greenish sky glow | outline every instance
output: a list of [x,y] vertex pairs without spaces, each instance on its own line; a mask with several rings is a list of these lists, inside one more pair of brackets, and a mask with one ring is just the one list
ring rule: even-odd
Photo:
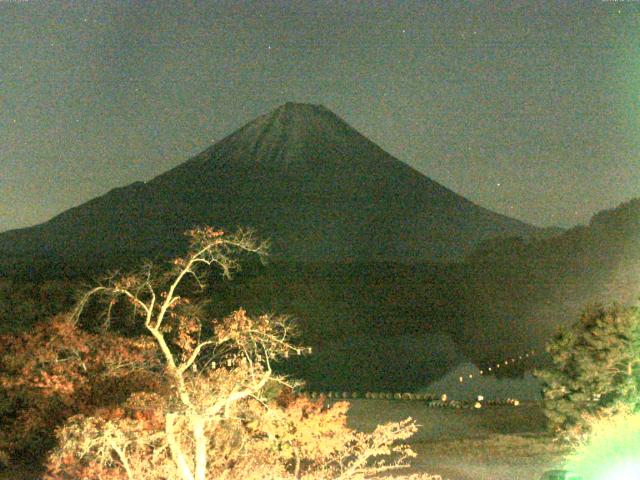
[[486,207],[538,225],[570,225],[587,222],[592,213],[640,195],[640,1],[500,2],[377,1],[343,2],[322,0],[181,2],[175,1],[0,1],[0,231],[39,223],[62,211],[118,186],[152,177],[180,163],[253,118],[287,101],[322,103],[389,152],[453,190]]

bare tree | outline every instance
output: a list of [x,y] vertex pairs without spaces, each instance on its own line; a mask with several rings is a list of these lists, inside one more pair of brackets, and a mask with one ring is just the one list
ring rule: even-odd
[[[273,372],[272,363],[279,358],[308,351],[291,343],[293,327],[288,317],[268,315],[251,317],[242,309],[219,321],[208,320],[183,292],[187,278],[203,288],[205,268],[218,267],[227,278],[237,266],[238,253],[248,252],[261,256],[266,255],[266,245],[256,241],[250,233],[242,231],[230,236],[208,227],[189,231],[190,245],[187,255],[174,260],[168,275],[154,274],[150,266],[133,275],[114,275],[83,295],[71,317],[77,323],[89,301],[98,296],[107,297],[109,310],[118,299],[125,299],[134,309],[148,334],[155,340],[164,370],[161,376],[167,380],[167,388],[159,394],[144,392],[132,395],[125,407],[137,411],[133,419],[118,410],[108,418],[74,416],[58,434],[59,446],[50,459],[51,478],[69,469],[69,458],[80,459],[74,474],[86,478],[102,478],[103,469],[109,469],[110,478],[204,480],[208,478],[338,478],[342,480],[370,477],[406,465],[405,460],[415,454],[406,446],[393,443],[408,438],[417,428],[411,420],[379,427],[373,434],[358,433],[346,428],[345,403],[326,408],[321,401],[314,403],[303,397],[286,405],[274,406],[269,390],[274,384],[293,390],[294,382]],[[395,461],[389,466],[378,457],[395,453]]]
[[[191,239],[188,255],[175,259],[168,289],[158,292],[156,287],[157,281],[148,268],[141,274],[110,278],[108,283],[95,287],[84,295],[74,312],[74,318],[78,320],[88,301],[97,294],[106,295],[113,299],[121,296],[131,303],[142,316],[145,328],[157,343],[178,401],[165,415],[165,434],[171,456],[183,480],[202,480],[206,479],[208,440],[205,432],[210,424],[228,418],[234,404],[249,396],[263,402],[262,394],[268,382],[272,381],[291,386],[284,377],[273,375],[271,362],[281,356],[304,351],[289,342],[291,326],[286,317],[264,316],[254,319],[241,310],[211,328],[214,332],[211,338],[201,339],[202,321],[178,307],[190,304],[189,300],[177,294],[185,278],[191,277],[203,288],[201,268],[218,266],[226,278],[238,267],[237,256],[242,250],[262,256],[266,255],[266,244],[257,242],[249,232],[243,231],[230,236],[209,227],[188,232]],[[237,368],[234,377],[238,382],[210,385],[212,393],[218,390],[216,395],[199,395],[203,389],[202,375],[197,389],[192,380],[201,356],[207,350],[209,354],[207,360],[214,365],[224,363]],[[184,432],[184,425],[188,423],[193,442],[192,451],[185,451],[184,444],[177,437],[177,424],[181,424],[179,430]],[[119,452],[124,467],[128,465],[124,452]],[[173,341],[173,346],[168,339],[170,333]]]

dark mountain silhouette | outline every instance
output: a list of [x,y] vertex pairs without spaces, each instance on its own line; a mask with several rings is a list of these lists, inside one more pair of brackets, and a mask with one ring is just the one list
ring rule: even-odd
[[[593,302],[637,302],[640,291],[640,203],[640,198],[596,214],[589,225],[576,227],[548,239],[527,240],[510,238],[486,243],[463,261],[455,264],[370,262],[286,262],[278,259],[265,265],[248,263],[230,282],[214,277],[202,297],[212,299],[210,317],[219,318],[241,306],[253,314],[276,312],[290,314],[299,326],[302,344],[313,346],[314,355],[289,359],[288,371],[296,377],[306,379],[310,388],[328,390],[406,390],[423,388],[462,362],[470,361],[482,368],[532,349],[541,352],[557,325],[574,323],[586,305]],[[29,328],[33,323],[71,307],[74,291],[85,282],[62,280],[35,284],[0,279],[0,331]],[[540,365],[545,359],[544,354],[501,368],[499,374],[511,376]],[[123,318],[112,323],[126,330],[132,325]]]
[[146,183],[139,182],[110,192],[63,213],[40,225],[0,234],[0,256],[5,269],[27,264],[30,268],[63,268],[75,265],[117,266],[127,258],[138,263],[140,258],[169,254],[180,249],[184,231],[194,225],[205,224],[232,230],[239,226],[255,228],[260,237],[273,239],[273,257],[302,261],[377,260],[411,262],[428,260],[445,261],[460,259],[482,241],[497,236],[531,236],[540,233],[539,229],[480,207],[435,182],[388,154],[322,106],[289,103],[253,121],[188,161]]
[[[590,302],[636,302],[640,291],[640,199],[594,215],[590,224],[565,231],[532,227],[476,206],[384,152],[323,107],[288,104],[252,122],[185,163],[148,182],[117,189],[32,228],[0,234],[0,268],[12,275],[18,271],[62,272],[83,266],[92,278],[102,267],[139,266],[141,257],[157,257],[181,250],[184,230],[200,223],[232,229],[239,225],[254,227],[260,236],[273,238],[273,261],[267,266],[249,264],[232,282],[217,281],[206,294],[215,299],[216,317],[242,305],[252,313],[283,312],[298,318],[303,342],[314,347],[314,355],[298,358],[287,368],[316,388],[362,389],[419,388],[440,377],[462,360],[485,366],[534,347],[539,351],[558,325],[575,322],[581,310]],[[60,289],[50,287],[20,289],[8,283],[5,292],[24,292],[18,303],[23,312],[11,308],[0,314],[14,328],[49,314]],[[500,373],[509,375],[532,367],[531,362]],[[47,311],[37,312],[33,298],[40,298]],[[68,298],[57,302],[68,306]]]

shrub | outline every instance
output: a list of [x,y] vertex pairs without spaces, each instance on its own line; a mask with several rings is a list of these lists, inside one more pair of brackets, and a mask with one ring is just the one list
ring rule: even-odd
[[570,429],[587,427],[582,414],[594,414],[619,404],[627,404],[633,409],[640,407],[640,316],[637,308],[614,305],[610,307],[596,306],[584,312],[579,321],[567,328],[562,328],[547,346],[547,351],[552,355],[553,367],[535,373],[543,381],[544,408],[552,429],[557,432],[564,432]]
[[30,462],[38,461],[54,443],[54,429],[71,416],[77,414],[91,415],[101,408],[117,405],[134,392],[159,389],[157,373],[162,367],[155,355],[152,343],[146,338],[122,338],[106,332],[100,335],[88,333],[79,329],[69,316],[59,315],[49,321],[36,324],[32,331],[0,337],[0,417],[0,451],[10,464],[18,459]]

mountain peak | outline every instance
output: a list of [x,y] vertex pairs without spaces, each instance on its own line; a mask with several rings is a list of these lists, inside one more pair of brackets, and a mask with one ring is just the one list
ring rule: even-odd
[[[300,166],[340,159],[342,165],[347,157],[358,158],[350,148],[355,145],[382,150],[351,127],[342,119],[323,105],[306,103],[287,102],[248,123],[226,138],[210,147],[192,160],[197,163],[204,163],[212,168],[227,164],[236,167],[254,165],[270,166],[286,170],[296,165]],[[347,146],[350,151],[341,151]],[[234,151],[229,151],[228,146]]]
[[265,115],[255,120],[258,121],[263,118],[273,119],[278,118],[292,120],[299,122],[306,122],[313,121],[331,123],[337,122],[342,125],[348,125],[339,116],[322,104],[303,103],[297,102],[286,102]]
[[290,101],[283,104],[276,108],[276,110],[282,110],[280,109],[286,110],[293,111],[300,110],[298,111],[313,110],[319,111],[324,110],[329,110],[321,104],[316,104],[300,102],[294,102]]
[[39,256],[44,260],[72,262],[74,257],[93,258],[98,251],[105,259],[105,265],[116,266],[118,258],[152,257],[178,251],[182,232],[196,225],[206,224],[232,231],[239,226],[254,228],[260,237],[273,239],[273,256],[294,260],[315,261],[370,260],[401,261],[449,260],[462,258],[480,242],[493,236],[532,235],[538,230],[530,226],[479,207],[393,157],[322,105],[288,102],[257,118],[189,160],[142,185],[132,185],[106,194],[68,211],[37,227],[0,235],[0,251],[6,258],[21,257],[26,261]]
[[342,129],[346,124],[340,117],[323,105],[318,104],[291,102],[286,102],[273,110],[264,116],[256,120],[257,121],[262,118],[273,120],[279,119],[281,123],[280,126],[285,127],[295,124],[309,124],[316,128],[318,123],[324,123],[326,128],[330,124],[340,124]]

